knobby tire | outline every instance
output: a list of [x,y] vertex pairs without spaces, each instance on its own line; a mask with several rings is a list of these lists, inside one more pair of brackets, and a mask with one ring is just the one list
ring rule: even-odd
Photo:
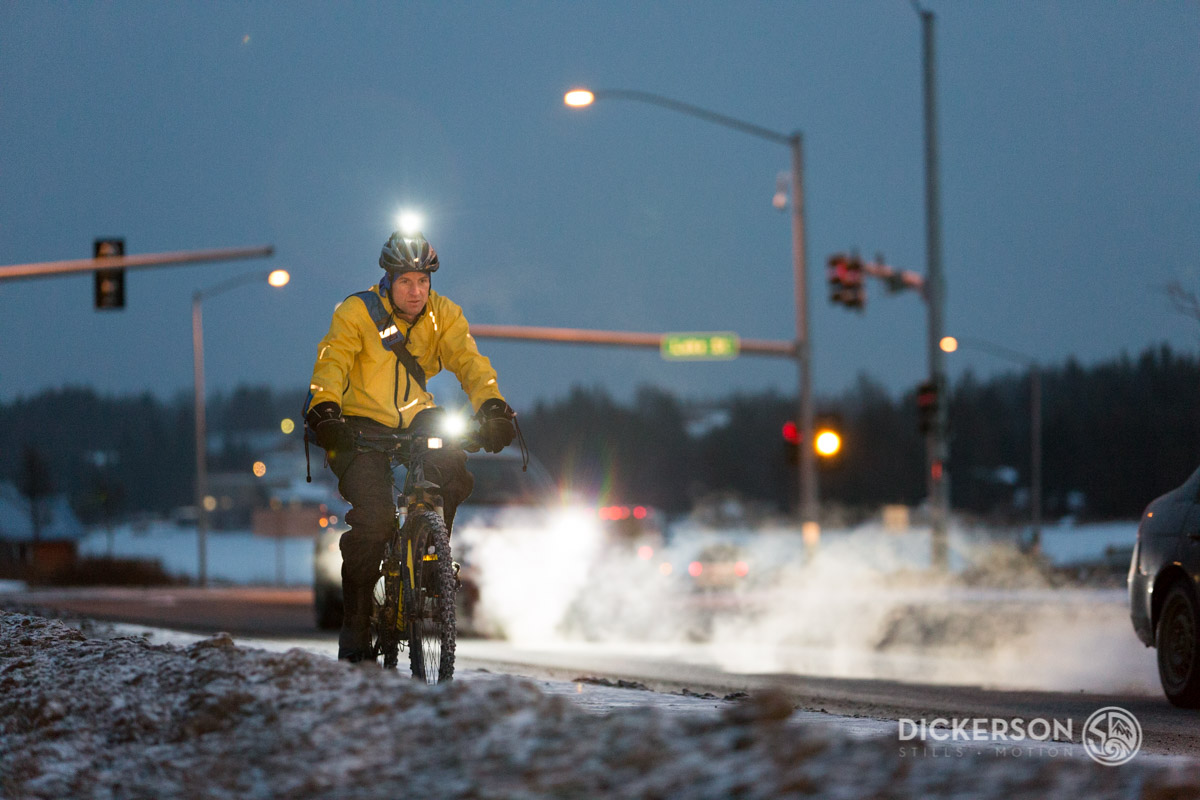
[[[433,511],[422,511],[410,517],[406,523],[405,537],[413,543],[414,569],[411,581],[408,569],[402,570],[402,583],[412,676],[429,684],[447,682],[453,679],[456,643],[456,616],[455,605],[456,583],[447,530],[441,517]],[[436,555],[436,560],[422,561],[424,554]]]

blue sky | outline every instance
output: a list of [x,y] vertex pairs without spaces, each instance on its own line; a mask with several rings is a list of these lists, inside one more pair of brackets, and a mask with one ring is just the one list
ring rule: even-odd
[[[791,339],[795,330],[788,217],[770,206],[777,174],[789,168],[787,148],[647,105],[610,99],[578,112],[563,107],[562,92],[575,85],[648,90],[784,132],[804,131],[814,387],[822,397],[840,393],[864,373],[896,393],[915,387],[927,372],[924,307],[914,295],[888,296],[874,283],[862,315],[828,304],[825,257],[850,247],[924,273],[925,252],[919,20],[908,0],[854,2],[364,3],[6,3],[0,18],[0,264],[87,257],[94,236],[124,236],[130,253],[273,243],[273,259],[141,271],[128,274],[124,312],[94,312],[88,276],[0,284],[0,400],[68,384],[169,396],[191,389],[191,292],[244,272],[284,266],[294,274],[285,290],[243,287],[204,304],[209,391],[260,382],[303,393],[334,303],[378,279],[377,254],[400,207],[420,208],[443,262],[433,287],[461,303],[473,322],[647,331],[733,330],[748,338]],[[1200,325],[1172,311],[1162,288],[1172,279],[1200,292],[1200,3],[952,2],[927,3],[936,14],[947,331],[996,342],[1054,364],[1072,356],[1087,364],[1162,342],[1194,352]],[[572,384],[599,386],[624,399],[640,384],[655,384],[692,398],[796,386],[793,364],[759,357],[709,364],[665,363],[653,352],[482,341],[515,407],[563,395]],[[968,368],[983,376],[1014,368],[988,354],[961,350],[948,361],[952,378]]]

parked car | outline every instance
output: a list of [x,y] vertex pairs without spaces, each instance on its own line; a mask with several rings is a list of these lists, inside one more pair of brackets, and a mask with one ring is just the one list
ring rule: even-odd
[[[531,455],[527,470],[523,471],[520,453],[514,447],[497,454],[475,453],[469,456],[468,467],[476,480],[471,497],[458,508],[454,525],[456,532],[472,524],[488,524],[499,515],[514,509],[549,510],[558,504],[558,488],[543,466]],[[341,576],[342,559],[339,546],[340,536],[349,528],[343,521],[325,528],[317,537],[314,552],[314,603],[317,626],[322,629],[340,628],[343,612]],[[471,619],[479,592],[474,580],[475,570],[463,542],[452,537],[453,557],[463,565],[459,575],[463,587],[458,591],[460,623]],[[397,485],[403,485],[402,477],[397,477]]]
[[1151,502],[1142,515],[1128,575],[1128,586],[1132,624],[1138,637],[1145,645],[1156,648],[1160,682],[1169,701],[1176,706],[1191,708],[1200,707],[1200,603],[1197,599],[1197,586],[1200,579],[1200,468],[1181,485]]

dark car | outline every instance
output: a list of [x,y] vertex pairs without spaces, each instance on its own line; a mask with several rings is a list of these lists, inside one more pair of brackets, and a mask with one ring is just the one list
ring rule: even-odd
[[1157,664],[1161,683],[1168,700],[1177,707],[1200,708],[1200,604],[1197,600],[1197,586],[1200,581],[1200,472],[1199,468],[1179,487],[1154,500],[1145,510],[1140,521],[1128,577],[1128,585],[1132,624],[1139,638],[1145,645],[1157,648]]

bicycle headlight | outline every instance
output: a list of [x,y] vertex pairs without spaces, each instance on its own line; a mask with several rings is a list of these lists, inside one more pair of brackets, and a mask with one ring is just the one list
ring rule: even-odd
[[450,438],[458,438],[463,436],[467,432],[468,426],[468,420],[466,416],[458,412],[447,412],[443,417],[441,427],[444,434]]

